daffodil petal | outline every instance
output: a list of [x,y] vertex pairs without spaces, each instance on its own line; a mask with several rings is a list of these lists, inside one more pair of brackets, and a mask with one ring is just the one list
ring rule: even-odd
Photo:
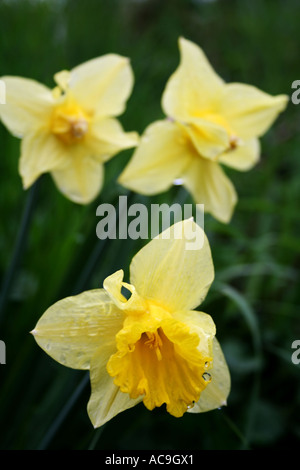
[[[130,265],[130,281],[136,288],[139,295],[156,302],[168,311],[191,310],[202,302],[214,278],[214,269],[209,244],[204,232],[191,218],[177,223],[152,240],[135,255]],[[192,239],[199,241],[191,250],[189,244]]]
[[92,122],[91,131],[86,143],[92,154],[98,161],[104,162],[122,150],[134,147],[138,144],[138,134],[135,132],[125,132],[118,120],[110,118],[111,119],[99,119]]
[[106,365],[110,356],[114,352],[110,346],[104,346],[99,348],[95,353],[92,360],[90,369],[91,387],[92,388],[91,395],[88,405],[88,413],[93,426],[96,428],[101,426],[121,412],[134,406],[143,400],[143,396],[133,399],[130,398],[129,394],[121,392],[119,388],[114,383],[114,379],[108,373],[106,369]]
[[216,327],[214,322],[211,316],[203,312],[194,310],[190,311],[178,311],[172,314],[172,317],[190,327],[190,333],[196,333],[200,339],[198,349],[203,356],[213,356],[212,348],[213,340],[215,336],[216,332]]
[[109,276],[105,279],[103,284],[106,291],[110,297],[113,302],[119,307],[117,308],[123,309],[124,305],[128,302],[126,298],[122,293],[121,291],[123,283],[124,272],[123,270],[119,270],[113,274]]
[[180,176],[183,169],[187,163],[189,155],[185,143],[184,135],[179,127],[174,123],[167,120],[157,121],[149,126],[141,138],[140,143],[118,180],[121,185],[139,193],[147,195],[158,193],[166,190],[172,185],[174,180]]
[[[124,273],[123,270],[119,270],[105,279],[103,283],[104,288],[116,306],[121,310],[125,312],[129,312],[133,310],[137,313],[138,311],[143,312],[148,308],[143,298],[140,297],[136,291],[136,287],[127,283],[123,282]],[[122,292],[122,288],[130,293],[129,300],[124,296]]]
[[199,155],[211,159],[213,159],[230,147],[230,143],[229,134],[223,126],[204,119],[196,118],[198,119],[191,119],[188,124],[182,124],[178,123],[184,133],[186,133],[194,146]]
[[213,367],[209,370],[212,380],[202,392],[198,401],[192,408],[188,409],[188,412],[193,413],[197,413],[204,412],[219,408],[226,405],[231,386],[231,382],[230,373],[225,358],[218,340],[214,337],[213,346]]
[[61,192],[68,198],[74,202],[81,204],[88,204],[98,195],[102,187],[104,170],[103,165],[93,158],[85,154],[86,150],[78,147],[73,149],[67,153],[68,161],[64,169],[55,170],[51,172],[53,178],[55,183]]
[[201,111],[213,108],[218,101],[222,89],[223,81],[216,73],[211,66],[201,48],[192,42],[183,38],[179,38],[180,60],[180,65],[169,79],[162,97],[162,107],[167,116],[185,121],[192,116],[196,117]]
[[50,356],[57,361],[62,364],[69,367],[79,369],[89,369],[92,358],[100,346],[112,347],[113,341],[117,332],[122,328],[123,322],[123,314],[114,306],[106,292],[102,289],[97,289],[84,292],[76,296],[68,297],[55,303],[41,317],[32,333],[40,347]]
[[66,92],[69,85],[71,75],[70,71],[65,70],[61,70],[63,71],[58,72],[54,75],[54,79],[61,91]]
[[26,189],[42,174],[59,168],[63,169],[66,164],[65,152],[62,144],[52,135],[43,131],[39,131],[35,132],[29,132],[23,137],[21,145],[21,156],[19,162],[19,171],[23,181],[24,188]]
[[218,157],[218,161],[228,166],[240,171],[246,171],[252,168],[256,164],[258,163],[260,156],[260,143],[257,138],[253,138],[241,142],[237,147],[233,149],[223,153]]
[[204,204],[204,211],[211,213],[217,219],[224,223],[228,223],[232,216],[233,210],[237,201],[237,196],[233,185],[218,163],[200,157],[192,159],[189,165],[182,176],[183,183],[192,195],[196,203],[200,204]]
[[225,85],[223,91],[223,96],[220,102],[219,112],[226,118],[238,137],[245,139],[262,136],[270,127],[278,116],[287,106],[288,98],[286,95],[282,95],[272,96],[264,92],[253,86],[239,83],[231,83]]
[[54,100],[51,90],[45,86],[33,80],[19,77],[14,77],[6,76],[1,78],[5,85],[6,95],[6,104],[0,105],[0,117],[2,121],[12,134],[18,137],[21,137],[28,132],[41,128],[43,124],[47,124],[50,118]]
[[125,105],[133,87],[134,78],[129,59],[115,54],[108,54],[88,61],[72,69],[70,78],[69,87],[79,104],[81,104],[87,112],[93,112],[98,117],[119,116],[125,109]]

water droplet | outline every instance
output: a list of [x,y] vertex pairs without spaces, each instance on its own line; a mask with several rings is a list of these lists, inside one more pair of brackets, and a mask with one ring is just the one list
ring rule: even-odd
[[202,377],[206,382],[210,382],[212,379],[211,375],[207,372],[205,372],[202,376]]
[[194,407],[195,401],[193,401],[189,406],[188,404],[187,409],[190,409]]

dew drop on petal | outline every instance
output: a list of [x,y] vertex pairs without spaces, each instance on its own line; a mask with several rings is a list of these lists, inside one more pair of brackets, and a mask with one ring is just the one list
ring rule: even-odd
[[194,401],[186,407],[188,408],[186,409],[192,409],[194,406],[195,402]]
[[209,372],[204,372],[204,375],[203,373],[202,377],[206,382],[210,382],[212,379],[211,374],[207,373]]

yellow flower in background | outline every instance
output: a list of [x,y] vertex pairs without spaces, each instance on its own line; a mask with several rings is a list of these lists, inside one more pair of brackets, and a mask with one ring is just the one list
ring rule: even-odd
[[167,190],[179,178],[198,204],[204,204],[205,210],[224,223],[230,221],[237,198],[236,192],[231,182],[222,169],[220,163],[241,171],[248,170],[256,164],[260,155],[259,137],[267,131],[279,114],[286,106],[288,99],[286,95],[271,96],[250,85],[235,83],[225,83],[213,70],[202,50],[195,44],[181,37],[179,43],[181,59],[179,66],[167,83],[162,99],[162,107],[167,119],[154,122],[146,129],[138,147],[118,180],[122,185],[142,194],[151,195]]
[[[208,314],[194,310],[203,300],[214,278],[214,269],[208,242],[201,228],[190,219],[176,224],[152,240],[135,255],[130,266],[130,285],[122,281],[124,273],[121,269],[104,280],[104,289],[92,290],[58,301],[45,312],[32,332],[40,347],[55,360],[71,368],[90,370],[91,396],[88,406],[88,412],[94,427],[99,427],[119,413],[142,401],[149,410],[164,404],[171,415],[181,417],[186,411],[195,413],[207,411],[225,405],[230,388],[230,376],[224,356],[215,335],[216,331],[214,322]],[[203,234],[203,247],[196,250],[186,250],[186,241]]]
[[64,195],[76,203],[85,204],[93,200],[101,189],[103,182],[103,163],[122,150],[137,145],[138,138],[135,132],[125,133],[120,123],[115,117],[124,112],[126,102],[132,90],[133,84],[133,73],[128,59],[114,54],[108,54],[83,63],[71,70],[57,73],[54,77],[57,87],[53,90],[31,79],[7,76],[2,78],[6,88],[6,104],[0,106],[0,118],[8,129],[16,136],[22,138],[19,172],[22,178],[24,189],[29,188],[42,173],[50,172],[57,186]]

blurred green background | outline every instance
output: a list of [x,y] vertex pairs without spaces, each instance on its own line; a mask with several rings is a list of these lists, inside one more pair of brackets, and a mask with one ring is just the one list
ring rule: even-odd
[[[216,279],[201,309],[213,316],[217,327],[217,335],[226,356],[232,376],[232,388],[227,407],[200,415],[186,415],[178,420],[160,409],[150,412],[142,404],[119,415],[99,430],[93,430],[86,411],[90,390],[86,374],[63,367],[48,357],[37,345],[29,333],[45,310],[58,299],[90,288],[101,287],[105,277],[122,267],[127,274],[130,260],[146,240],[100,242],[96,236],[96,207],[103,202],[117,203],[119,195],[127,193],[115,181],[132,154],[125,150],[106,164],[105,188],[94,203],[84,207],[71,203],[57,191],[49,175],[44,175],[33,190],[23,191],[18,171],[19,141],[0,125],[1,159],[0,218],[0,274],[3,286],[7,278],[26,205],[31,205],[30,217],[25,226],[16,267],[0,324],[0,339],[6,343],[6,365],[0,365],[0,449],[183,449],[196,450],[231,449],[294,449],[300,443],[300,366],[292,363],[292,341],[300,339],[299,300],[300,108],[290,102],[287,109],[263,138],[261,163],[247,173],[226,170],[236,187],[240,199],[230,225],[224,225],[205,215],[205,228],[211,244],[216,273]],[[8,1],[0,0],[0,75],[17,75],[35,79],[52,87],[54,73],[106,53],[113,52],[130,57],[135,76],[135,86],[126,110],[120,119],[126,131],[136,130],[141,133],[149,123],[163,116],[159,101],[167,80],[179,63],[177,38],[182,35],[200,45],[219,74],[227,81],[237,81],[252,84],[271,94],[292,94],[291,83],[300,77],[300,8],[298,0],[221,0],[211,1],[189,0],[114,0]],[[190,199],[180,188],[175,187],[167,193],[148,198],[132,195],[132,200],[148,203]]]

